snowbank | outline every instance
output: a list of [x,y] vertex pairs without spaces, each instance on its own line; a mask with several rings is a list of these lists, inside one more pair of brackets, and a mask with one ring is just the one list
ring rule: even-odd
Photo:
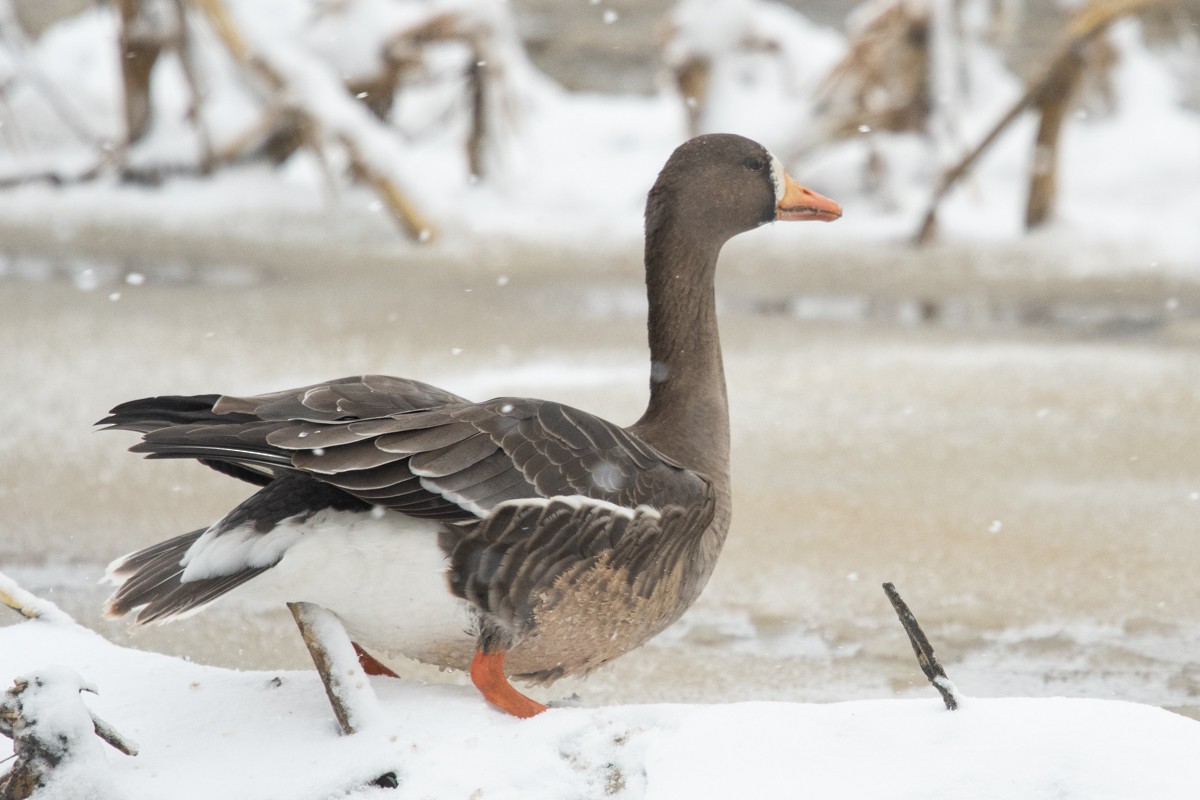
[[[1035,798],[1194,798],[1200,794],[1200,724],[1155,708],[1122,702],[1069,699],[968,699],[959,711],[947,712],[938,700],[874,700],[823,705],[753,702],[706,706],[660,705],[595,708],[557,708],[529,721],[514,720],[484,704],[473,689],[372,678],[383,717],[352,737],[340,735],[316,672],[242,672],[202,666],[169,657],[121,648],[52,612],[45,618],[0,628],[0,686],[21,675],[80,676],[99,691],[83,700],[91,711],[141,747],[137,756],[127,756],[105,746],[78,748],[69,773],[37,794],[38,800],[78,799],[81,786],[99,787],[126,800],[213,798],[460,797],[551,799],[604,796],[661,800],[744,797]],[[73,719],[68,709],[45,709],[46,703],[74,703],[77,691],[42,697],[41,712]],[[393,771],[400,787],[386,790],[369,783]]]

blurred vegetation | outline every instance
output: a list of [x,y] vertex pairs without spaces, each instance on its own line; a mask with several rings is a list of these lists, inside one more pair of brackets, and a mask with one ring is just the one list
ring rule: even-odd
[[[430,54],[447,43],[459,47],[459,105],[468,121],[461,143],[471,177],[483,181],[517,104],[507,100],[520,92],[516,67],[526,56],[567,89],[651,92],[670,87],[683,103],[693,134],[704,132],[712,75],[719,61],[754,54],[774,58],[785,72],[800,60],[794,50],[805,47],[764,22],[719,44],[723,51],[678,23],[686,6],[692,19],[705,20],[705,0],[604,0],[603,4],[562,0],[512,0],[511,4],[479,2],[479,12],[425,5],[422,17],[379,31],[373,68],[349,74],[327,60],[316,69],[340,76],[341,86],[320,103],[309,100],[312,69],[300,75],[272,61],[279,56],[240,28],[236,0],[108,0],[118,20],[124,136],[119,143],[104,142],[73,115],[61,96],[71,90],[40,78],[32,65],[1,77],[0,101],[10,82],[24,78],[34,84],[75,137],[91,145],[97,156],[92,167],[69,175],[52,171],[0,178],[0,187],[37,180],[65,183],[116,173],[122,180],[154,183],[179,173],[203,175],[230,164],[262,159],[278,165],[302,148],[314,153],[329,175],[328,147],[336,145],[351,177],[371,187],[408,236],[427,242],[435,230],[393,174],[387,151],[403,146],[395,115],[396,97],[430,80]],[[947,100],[947,75],[963,68],[963,50],[981,42],[996,47],[1028,85],[1026,93],[980,142],[958,142],[955,163],[935,165],[944,170],[918,239],[925,242],[934,236],[937,203],[1013,120],[1030,111],[1041,119],[1030,168],[1026,227],[1038,227],[1053,216],[1059,131],[1070,110],[1078,105],[1109,112],[1115,103],[1110,77],[1119,55],[1103,33],[1112,22],[1127,15],[1139,15],[1148,40],[1173,46],[1193,95],[1185,100],[1200,104],[1200,0],[1088,0],[1070,12],[1059,4],[1008,0],[875,0],[852,7],[836,1],[786,3],[815,21],[846,30],[847,53],[812,91],[788,101],[813,107],[812,119],[781,154],[788,161],[833,143],[876,131],[917,133],[936,141],[957,128],[958,100]],[[156,112],[151,82],[162,54],[177,54],[191,97],[186,116],[199,142],[200,156],[194,164],[134,164],[127,156],[151,128]],[[261,107],[259,121],[234,138],[213,142],[200,113],[206,83],[192,54],[201,25],[214,35]],[[51,22],[94,6],[85,0],[0,0],[0,48],[19,56]],[[351,0],[310,0],[313,20],[350,16]],[[739,0],[733,7],[747,16],[777,14],[777,5],[763,0]],[[865,186],[879,184],[888,166],[874,149],[866,165]],[[315,63],[324,57],[297,47],[296,52]],[[348,105],[367,109],[361,120],[346,112]],[[945,162],[946,147],[934,148]]]

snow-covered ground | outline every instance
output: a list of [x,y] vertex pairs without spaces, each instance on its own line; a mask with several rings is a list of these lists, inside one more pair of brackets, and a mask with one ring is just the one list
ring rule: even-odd
[[[0,682],[20,677],[46,684],[25,706],[45,726],[59,726],[71,753],[36,800],[241,798],[301,800],[337,797],[452,798],[516,798],[527,800],[595,797],[673,799],[747,797],[1023,798],[1192,800],[1200,791],[1200,724],[1152,707],[1105,700],[965,698],[959,710],[948,712],[939,699],[862,701],[820,705],[757,702],[702,706],[662,705],[554,709],[532,720],[516,721],[485,705],[471,688],[421,686],[383,678],[369,679],[378,703],[376,718],[351,736],[341,736],[315,672],[235,672],[117,647],[39,601],[31,601],[0,574],[0,589],[46,612],[47,617],[0,629]],[[136,756],[123,755],[96,739],[80,702],[138,749]],[[396,775],[396,789],[369,785],[387,772]],[[80,679],[97,693],[78,694]]]

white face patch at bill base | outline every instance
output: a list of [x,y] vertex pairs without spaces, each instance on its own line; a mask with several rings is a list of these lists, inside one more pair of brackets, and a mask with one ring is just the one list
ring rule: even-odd
[[775,155],[768,153],[770,157],[771,169],[771,178],[774,189],[776,202],[777,207],[782,200],[786,191],[786,184],[785,171],[781,162]]

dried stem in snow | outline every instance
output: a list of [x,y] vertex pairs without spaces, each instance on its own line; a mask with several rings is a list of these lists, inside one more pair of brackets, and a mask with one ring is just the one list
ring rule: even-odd
[[360,731],[378,715],[377,700],[349,639],[339,619],[332,612],[311,603],[294,602],[287,604],[295,620],[320,676],[342,732],[347,735]]
[[919,665],[926,677],[941,696],[948,710],[955,710],[959,704],[959,696],[954,684],[950,680],[935,655],[932,647],[912,612],[900,596],[892,583],[883,583],[883,588],[909,638]]

